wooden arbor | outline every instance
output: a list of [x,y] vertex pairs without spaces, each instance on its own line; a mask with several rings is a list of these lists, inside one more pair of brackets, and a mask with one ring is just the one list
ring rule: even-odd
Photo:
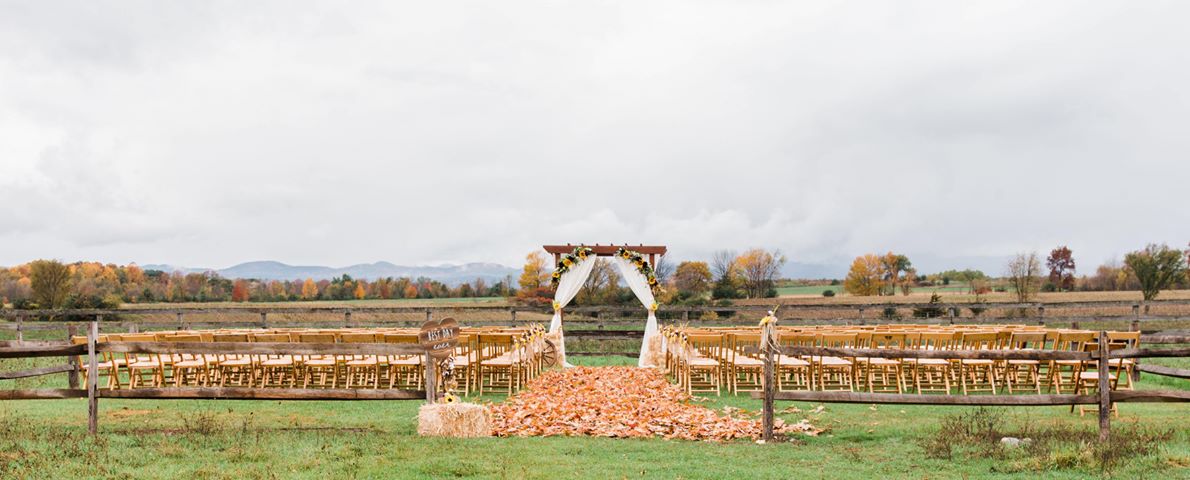
[[626,245],[601,245],[597,244],[593,245],[577,245],[567,244],[565,245],[543,245],[545,251],[553,255],[554,259],[554,265],[556,266],[562,255],[571,253],[576,247],[585,246],[591,249],[598,256],[614,256],[616,251],[620,248],[635,251],[643,255],[648,255],[649,263],[655,269],[657,256],[663,256],[667,251],[667,247],[663,246],[650,246],[640,245],[636,246]]

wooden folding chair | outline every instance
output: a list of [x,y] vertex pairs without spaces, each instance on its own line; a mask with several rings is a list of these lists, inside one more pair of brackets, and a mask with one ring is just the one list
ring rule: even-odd
[[[854,358],[849,357],[845,358],[832,356],[812,356],[811,360],[815,369],[818,373],[817,386],[820,390],[840,390],[855,391],[856,385],[856,371]],[[857,333],[823,333],[819,338],[820,346],[830,348],[855,348],[857,339]]]
[[[160,354],[131,354],[125,353],[125,360],[126,369],[129,375],[129,388],[148,387],[162,387],[165,382],[165,374]],[[152,334],[129,334],[122,336],[122,341],[129,342],[157,342],[156,336]]]
[[726,360],[729,376],[729,391],[733,393],[744,391],[761,391],[763,387],[764,376],[763,371],[764,362],[754,354],[749,354],[744,350],[750,347],[758,347],[761,336],[757,333],[732,332],[725,334],[727,360]]
[[[229,386],[252,387],[255,375],[253,362],[250,355],[244,354],[219,354],[217,358],[215,369],[215,382],[221,387]],[[246,343],[250,341],[248,334],[214,333],[212,337],[212,342],[219,343]]]
[[[1014,385],[1032,385],[1032,390],[1037,394],[1041,394],[1041,375],[1040,371],[1041,361],[1029,359],[1011,359],[1004,362],[1003,382],[1008,394],[1014,393]],[[1013,331],[1005,348],[1009,350],[1028,351],[1038,351],[1045,349],[1047,336],[1045,332],[1025,331]]]
[[[811,362],[797,355],[787,355],[782,353],[775,356],[776,366],[777,391],[814,390],[814,376]],[[781,347],[813,347],[818,337],[812,333],[786,332],[779,332],[778,342]]]
[[714,392],[718,397],[721,393],[724,366],[719,359],[724,356],[724,334],[689,334],[685,338],[685,351],[681,360],[684,365],[682,378],[688,394]]
[[[388,388],[408,388],[417,389],[421,388],[423,381],[422,377],[423,367],[422,363],[423,355],[411,354],[407,355],[388,355],[386,361],[389,380]],[[387,333],[382,336],[385,343],[394,344],[418,344],[418,335],[411,333],[405,334],[395,334]]]
[[[919,394],[934,392],[946,394],[950,394],[952,389],[951,361],[943,358],[908,358],[904,362],[909,365],[912,373],[914,390]],[[955,334],[950,331],[923,331],[918,334],[918,340],[914,348],[931,351],[944,351],[953,349],[955,341]]]
[[[300,366],[303,388],[317,387],[322,388],[337,388],[339,375],[339,364],[334,355],[326,354],[312,354],[300,356]],[[316,344],[336,344],[336,336],[332,333],[301,333],[298,337],[299,343]]]
[[[968,395],[973,392],[985,391],[992,394],[996,393],[996,374],[995,361],[988,359],[964,359],[959,360],[959,374],[961,378],[962,395]],[[962,350],[996,350],[999,336],[997,332],[963,332],[960,342]]]
[[[258,366],[259,384],[263,389],[272,386],[293,388],[296,383],[296,366],[294,356],[286,354],[253,355],[253,361]],[[252,335],[252,341],[259,343],[290,343],[291,339],[288,333],[258,334]]]
[[[175,354],[171,367],[172,379],[175,387],[190,386],[203,386],[207,384],[209,376],[208,363],[204,354],[181,353]],[[201,343],[202,339],[200,335],[166,335],[161,337],[162,341],[171,342]]]
[[[112,354],[108,352],[98,353],[96,371],[98,376],[96,377],[97,385],[105,385],[109,389],[120,389],[119,374],[119,369],[117,364],[112,358]],[[91,375],[89,362],[87,356],[76,356],[76,364],[83,375],[82,381],[84,385],[89,385],[88,378]],[[87,336],[72,336],[71,343],[77,345],[83,345],[87,344]],[[97,340],[99,342],[105,342],[109,341],[108,336],[100,335]],[[99,379],[106,375],[107,379],[105,383],[101,383]]]
[[[1072,393],[1076,387],[1077,374],[1081,367],[1083,362],[1079,360],[1053,360],[1048,363],[1048,380],[1050,391],[1057,394]],[[1086,344],[1096,340],[1096,333],[1087,331],[1059,331],[1053,341],[1054,350],[1082,352]]]
[[[354,354],[345,357],[342,362],[346,379],[345,388],[370,386],[375,389],[379,389],[380,365],[380,359],[377,355]],[[340,335],[341,342],[345,344],[358,343],[376,343],[376,334],[372,333],[344,333]]]
[[[902,375],[902,364],[901,359],[876,357],[860,357],[855,359],[857,367],[865,379],[868,391],[872,393],[904,393],[904,387]],[[872,332],[868,338],[867,348],[880,349],[904,349],[906,334],[900,333]]]
[[504,389],[509,396],[519,387],[518,382],[520,377],[519,368],[521,364],[513,334],[501,333],[494,334],[480,333],[478,337],[478,344],[477,387],[481,396],[485,390]]

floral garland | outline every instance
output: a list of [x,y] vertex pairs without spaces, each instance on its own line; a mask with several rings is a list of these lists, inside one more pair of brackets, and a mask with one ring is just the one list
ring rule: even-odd
[[554,271],[551,277],[551,284],[555,287],[559,282],[562,275],[570,271],[571,268],[587,258],[589,256],[594,254],[593,249],[582,246],[578,246],[571,253],[563,255],[558,262]]
[[655,294],[660,286],[653,269],[649,262],[645,260],[642,254],[621,247],[616,251],[615,255],[631,262],[641,274],[645,276],[649,286]]

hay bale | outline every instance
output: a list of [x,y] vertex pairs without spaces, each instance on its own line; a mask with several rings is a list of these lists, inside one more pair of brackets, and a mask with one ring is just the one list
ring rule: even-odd
[[440,403],[438,404],[427,404],[420,407],[417,433],[422,436],[434,436],[464,438],[492,436],[492,414],[486,406],[470,403]]

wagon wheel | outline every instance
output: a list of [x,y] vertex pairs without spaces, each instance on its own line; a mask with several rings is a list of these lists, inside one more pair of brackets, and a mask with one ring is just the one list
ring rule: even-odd
[[556,345],[551,341],[553,340],[545,339],[542,351],[542,361],[545,367],[551,367],[557,365],[557,352]]

